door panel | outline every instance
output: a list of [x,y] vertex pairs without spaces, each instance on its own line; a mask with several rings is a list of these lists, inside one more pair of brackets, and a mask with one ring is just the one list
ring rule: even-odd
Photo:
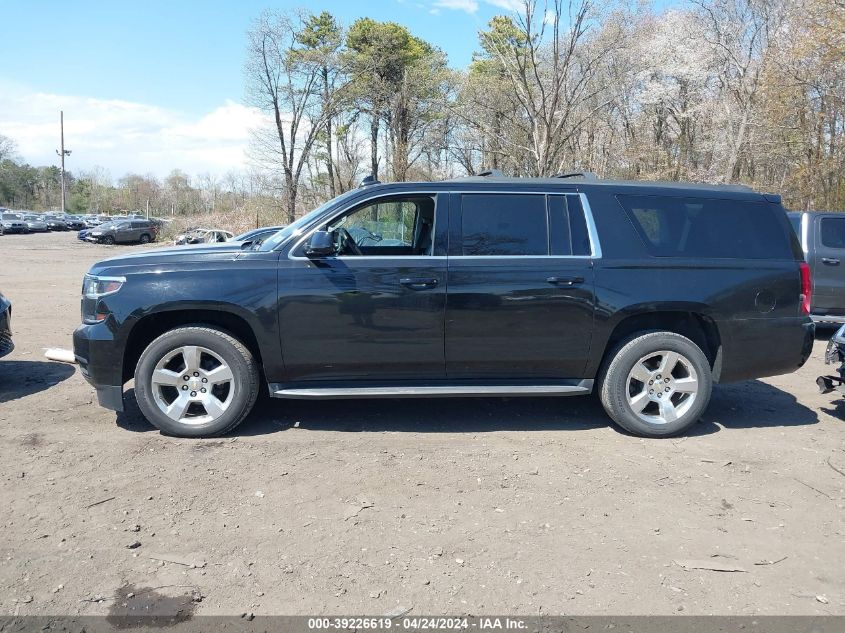
[[[445,258],[421,257],[404,259],[384,257],[374,258],[332,257],[321,260],[292,262],[289,268],[280,270],[280,324],[285,363],[290,381],[315,380],[344,380],[437,379],[444,378],[443,327],[446,281]],[[435,281],[429,284],[411,288],[404,280]]]
[[[349,216],[361,211],[366,221],[347,222],[345,236],[357,235],[360,248],[372,249],[367,254],[310,258],[294,255],[279,262],[279,320],[284,360],[288,382],[331,381],[339,382],[358,381],[388,382],[399,380],[429,381],[445,379],[444,340],[444,315],[447,283],[445,250],[433,244],[439,231],[446,231],[448,224],[448,195],[424,195],[415,198],[418,202],[428,196],[429,209],[434,206],[434,215],[414,225],[404,214],[399,224],[391,226],[373,205],[387,206],[396,196],[355,205]],[[407,241],[413,251],[433,254],[396,256],[394,244]],[[344,225],[335,218],[325,226]],[[382,254],[373,255],[380,248]]]
[[587,258],[524,257],[480,259],[449,257],[449,290],[446,315],[446,364],[448,377],[505,378],[548,377],[553,378],[581,378],[589,355],[593,317],[593,270]]
[[453,194],[450,204],[450,240],[448,266],[449,284],[446,311],[446,370],[449,378],[510,380],[541,377],[565,379],[582,377],[588,360],[592,335],[594,304],[593,266],[590,256],[571,256],[572,252],[584,252],[582,241],[587,229],[579,196],[565,195],[487,193],[481,194]]
[[813,311],[822,314],[834,313],[838,315],[845,314],[845,217],[827,215],[815,216],[811,214],[809,220],[814,222],[814,238],[815,248],[812,265],[813,269]]

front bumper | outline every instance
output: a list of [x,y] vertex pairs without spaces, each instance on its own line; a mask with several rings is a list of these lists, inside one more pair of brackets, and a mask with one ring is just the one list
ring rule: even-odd
[[118,346],[111,331],[106,322],[94,324],[83,324],[73,332],[74,354],[84,378],[95,388],[100,406],[116,411],[123,411],[122,355],[118,353]]

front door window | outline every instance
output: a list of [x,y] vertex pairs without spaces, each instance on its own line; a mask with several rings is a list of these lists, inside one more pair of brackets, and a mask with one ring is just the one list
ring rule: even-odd
[[376,202],[369,203],[331,222],[327,228],[334,238],[338,256],[375,256],[432,255],[435,206],[433,198],[428,196],[420,197],[383,199]]

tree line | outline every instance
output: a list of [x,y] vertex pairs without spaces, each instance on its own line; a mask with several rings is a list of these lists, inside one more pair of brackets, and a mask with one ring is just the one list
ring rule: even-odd
[[[247,61],[244,70],[248,104],[264,112],[266,124],[254,131],[249,150],[252,168],[248,174],[190,179],[178,170],[163,181],[130,175],[115,184],[99,182],[95,174],[82,175],[71,183],[71,204],[85,205],[111,195],[130,208],[152,198],[173,211],[239,208],[255,199],[278,210],[281,221],[289,221],[322,201],[356,186],[370,173],[383,181],[430,180],[473,174],[492,167],[512,176],[547,176],[566,171],[592,171],[603,177],[749,184],[759,190],[780,192],[790,208],[845,209],[845,0],[690,0],[663,11],[654,11],[634,0],[526,0],[518,11],[496,16],[479,32],[476,52],[468,69],[452,69],[444,52],[399,24],[364,17],[345,27],[331,13],[264,11],[247,32]],[[42,202],[55,195],[55,168],[37,168],[17,185]],[[0,164],[0,205],[8,196],[6,160]]]
[[253,158],[284,179],[283,202],[288,221],[300,211],[302,191],[324,198],[352,187],[361,175],[371,173],[383,180],[431,180],[495,168],[514,176],[547,176],[566,171],[593,171],[604,177],[746,183],[759,189],[781,192],[793,208],[845,208],[845,0],[693,0],[657,14],[634,1],[562,0],[526,0],[519,12],[494,17],[478,35],[478,49],[468,69],[450,70],[444,53],[400,24],[363,18],[344,29],[331,14],[264,12],[248,33],[249,59],[246,69],[249,102],[267,114],[268,125],[255,134]]

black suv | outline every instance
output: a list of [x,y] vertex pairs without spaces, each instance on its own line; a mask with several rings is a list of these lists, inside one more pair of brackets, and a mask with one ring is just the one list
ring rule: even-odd
[[596,388],[609,415],[626,430],[645,436],[677,435],[695,422],[707,406],[712,384],[792,372],[810,355],[814,327],[809,316],[809,271],[778,197],[741,187],[603,181],[585,177],[522,179],[480,176],[436,183],[370,184],[331,200],[259,244],[236,248],[228,244],[153,251],[98,262],[83,279],[82,324],[74,333],[75,355],[104,407],[123,410],[123,385],[133,377],[137,403],[148,421],[167,433],[186,436],[220,435],[236,426],[250,411],[263,384],[274,397],[299,399],[446,396],[586,395]]

